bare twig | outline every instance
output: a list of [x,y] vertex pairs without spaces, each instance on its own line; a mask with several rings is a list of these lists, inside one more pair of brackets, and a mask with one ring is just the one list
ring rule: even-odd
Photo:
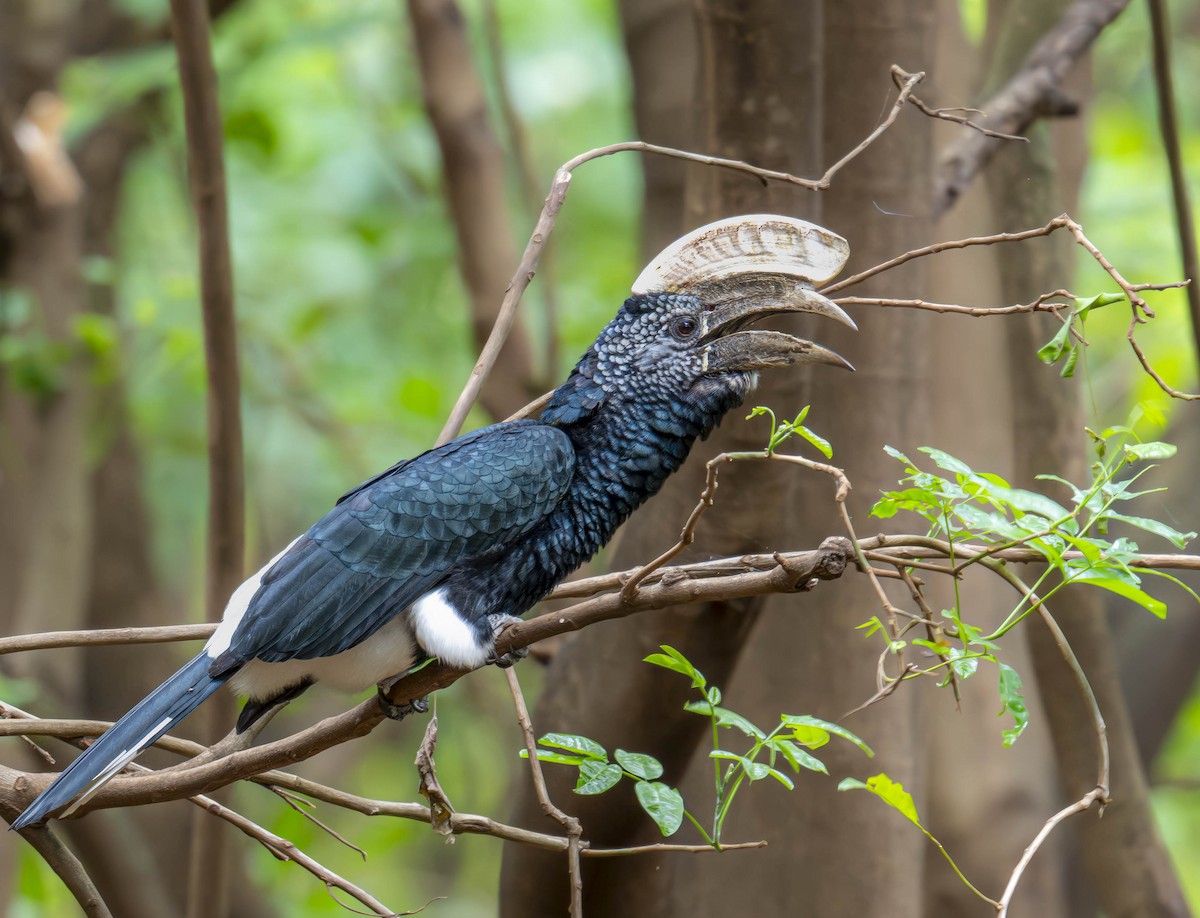
[[[1062,84],[1074,65],[1087,51],[1103,29],[1123,11],[1130,0],[1076,0],[1065,11],[1057,24],[1049,30],[1033,48],[1017,72],[992,97],[982,104],[989,126],[1006,134],[1021,134],[1039,117],[1074,113],[1074,105],[1063,95]],[[948,210],[1001,146],[997,141],[980,133],[964,133],[940,154],[933,203],[933,213],[937,218]]]
[[[1183,400],[1200,399],[1200,394],[1192,394],[1179,391],[1168,385],[1154,369],[1135,338],[1135,327],[1156,315],[1140,294],[1148,290],[1159,290],[1190,285],[1190,280],[1158,284],[1134,284],[1125,279],[1101,251],[1084,234],[1082,226],[1065,213],[1039,228],[1011,233],[1002,233],[942,242],[911,250],[873,267],[823,288],[821,292],[826,295],[847,288],[912,260],[946,251],[974,246],[1020,241],[1049,235],[1060,229],[1067,229],[1079,245],[1084,248],[1119,287],[1128,299],[1132,309],[1132,320],[1127,332],[1127,340],[1144,369],[1169,396]],[[917,306],[923,301],[875,301],[881,305],[904,305],[940,309],[937,305]],[[1031,311],[1037,307],[1032,306],[1028,309],[1005,308],[1014,311]],[[942,311],[965,311],[946,309]]]
[[958,107],[951,107],[931,108],[915,95],[909,98],[909,102],[927,116],[956,123],[970,128],[989,138],[1011,141],[1028,143],[1030,138],[1017,134],[1008,134],[988,129],[959,113],[964,112],[970,112],[986,118],[986,113],[979,109]]
[[370,910],[372,914],[393,918],[400,913],[390,909],[364,890],[330,870],[300,849],[291,841],[273,833],[242,815],[203,795],[197,795],[191,799],[208,812],[231,824],[266,848],[279,859],[294,862],[321,880],[332,895],[335,889],[344,891]]
[[583,918],[582,895],[582,879],[580,861],[582,826],[578,819],[565,813],[552,802],[545,783],[537,753],[537,744],[525,701],[514,668],[510,667],[504,671],[513,699],[518,721],[522,732],[535,793],[539,803],[545,813],[560,824],[567,833],[568,841],[568,864],[570,884],[570,915],[574,918]]
[[1046,822],[1030,844],[1026,848],[1011,875],[998,905],[997,918],[1005,918],[1018,884],[1033,856],[1053,830],[1061,823],[1074,814],[1086,811],[1094,804],[1102,801],[1108,792],[1097,787],[1084,794],[1080,799],[1057,813]]
[[650,575],[661,568],[694,541],[696,528],[700,518],[706,510],[713,506],[717,484],[718,466],[742,459],[759,459],[768,458],[768,454],[764,452],[752,453],[722,453],[707,462],[705,484],[697,504],[685,522],[677,542],[670,548],[629,576],[621,590],[621,598],[630,599],[636,594],[639,584]]
[[206,640],[215,630],[216,624],[200,624],[145,627],[140,627],[71,631],[46,632],[0,638],[0,656],[10,653],[34,650],[82,646],[100,646],[163,643],[197,640]]

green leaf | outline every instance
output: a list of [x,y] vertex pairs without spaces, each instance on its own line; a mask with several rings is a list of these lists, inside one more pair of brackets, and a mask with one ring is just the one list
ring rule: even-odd
[[1028,724],[1028,713],[1022,693],[1022,681],[1015,669],[1005,663],[999,663],[999,692],[1003,707],[997,716],[1002,716],[1006,713],[1011,714],[1014,720],[1014,727],[1003,730],[1003,744],[1006,748],[1012,746],[1023,732]]
[[1078,344],[1074,344],[1069,347],[1067,359],[1060,371],[1060,378],[1073,378],[1082,348]]
[[680,651],[668,645],[660,645],[664,653],[657,653],[647,656],[644,661],[688,676],[692,681],[692,686],[703,690],[707,684],[706,679]]
[[963,657],[969,652],[960,647],[952,647],[948,653],[951,661],[950,665],[957,678],[964,680],[974,675],[977,670],[979,659],[973,655]]
[[768,775],[776,780],[789,790],[794,789],[794,782],[785,774],[774,768],[768,767]]
[[1167,579],[1188,593],[1188,594],[1200,604],[1200,595],[1192,588],[1177,577],[1168,572],[1145,568],[1136,567],[1132,569],[1141,575],[1151,575]]
[[1082,318],[1092,309],[1123,302],[1126,298],[1124,293],[1105,292],[1087,298],[1081,297],[1075,298],[1076,304],[1074,314]]
[[766,735],[763,731],[741,715],[728,709],[716,706],[714,711],[707,702],[699,701],[685,703],[684,710],[704,716],[715,716],[718,726],[735,728],[749,736],[760,739]]
[[547,733],[538,740],[539,744],[573,752],[588,758],[592,758],[607,761],[607,753],[604,747],[589,738],[577,735],[557,733]]
[[1126,445],[1124,451],[1127,457],[1132,460],[1158,460],[1173,457],[1177,452],[1177,447],[1172,444],[1154,441],[1140,444]]
[[1087,573],[1071,578],[1071,583],[1085,583],[1105,589],[1132,601],[1142,606],[1159,618],[1165,618],[1167,610],[1166,604],[1147,593],[1139,587],[1119,578],[1115,571],[1097,571],[1093,569]]
[[638,782],[634,786],[637,799],[643,808],[659,827],[663,836],[668,837],[678,831],[684,817],[684,809],[683,798],[677,790],[659,782],[648,782]]
[[1070,331],[1070,320],[1064,322],[1053,337],[1037,351],[1037,357],[1046,364],[1052,364],[1058,361],[1063,355],[1067,348]]
[[825,439],[804,426],[796,426],[795,431],[803,438],[815,447],[827,459],[831,459],[833,455],[833,451],[830,443]]
[[1159,536],[1169,541],[1181,550],[1185,548],[1188,542],[1196,537],[1197,533],[1193,531],[1185,533],[1181,532],[1166,524],[1154,519],[1122,515],[1110,511],[1105,514],[1106,518],[1123,522]]
[[895,459],[904,463],[908,466],[910,471],[916,471],[915,463],[904,454],[890,446],[886,445],[882,448],[886,454]]
[[969,476],[973,474],[972,469],[965,463],[942,450],[932,447],[919,447],[920,451],[930,456],[940,468],[958,474]]
[[583,762],[580,768],[580,773],[574,792],[581,795],[596,795],[606,792],[619,782],[623,774],[622,769],[617,765],[592,759]]
[[797,725],[792,728],[792,733],[796,741],[802,745],[811,749],[819,748],[829,742],[831,733],[819,727],[806,725]]
[[[585,761],[592,761],[579,756],[574,756],[542,749],[537,749],[537,757],[539,761],[555,764],[581,766]],[[522,749],[519,753],[520,757],[528,759],[528,750]]]
[[781,716],[782,722],[793,728],[798,726],[817,727],[842,738],[856,745],[869,757],[874,757],[874,753],[868,745],[849,730],[837,724],[808,715],[789,715],[785,714]]
[[796,744],[783,737],[774,737],[770,742],[770,746],[782,755],[797,773],[801,768],[820,773],[828,774],[828,770],[820,760]]
[[900,812],[914,824],[921,826],[912,796],[904,789],[902,783],[894,782],[885,772],[868,778],[866,782],[851,778],[842,779],[838,787],[839,791],[862,789],[869,791]]
[[659,761],[653,757],[645,754],[627,752],[618,748],[614,754],[616,761],[627,772],[644,780],[651,780],[659,778],[663,773],[663,767]]

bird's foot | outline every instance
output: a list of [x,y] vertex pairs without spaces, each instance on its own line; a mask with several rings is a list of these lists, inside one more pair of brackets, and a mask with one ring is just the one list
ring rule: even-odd
[[395,704],[388,699],[384,688],[381,684],[377,689],[377,701],[384,715],[390,719],[399,721],[412,714],[423,714],[429,711],[429,703],[426,697],[419,698],[403,704]]
[[[501,654],[492,653],[485,662],[503,669],[510,668],[528,655],[529,650],[526,646]],[[511,625],[523,621],[520,617],[509,615],[496,615],[489,618],[493,628],[493,638],[497,637]]]

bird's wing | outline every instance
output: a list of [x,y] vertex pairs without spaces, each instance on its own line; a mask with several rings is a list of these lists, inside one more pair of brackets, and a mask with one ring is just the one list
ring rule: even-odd
[[328,656],[346,650],[370,636],[389,619],[435,586],[454,564],[508,544],[530,530],[554,508],[571,481],[575,453],[568,437],[558,428],[527,420],[494,425],[401,463],[348,493],[265,572],[224,654],[214,662],[214,670],[233,668],[255,657],[270,662]]

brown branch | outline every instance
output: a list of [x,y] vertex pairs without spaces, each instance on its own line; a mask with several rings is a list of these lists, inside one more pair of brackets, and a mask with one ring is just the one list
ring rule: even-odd
[[192,801],[207,811],[232,825],[262,845],[280,860],[290,861],[302,867],[322,881],[331,895],[334,889],[342,890],[366,907],[375,915],[391,918],[399,914],[411,914],[411,912],[398,913],[386,906],[367,892],[329,869],[304,852],[289,840],[273,833],[237,812],[204,795],[195,795]]
[[[1126,335],[1130,346],[1146,373],[1171,397],[1186,400],[1200,399],[1200,394],[1187,393],[1174,389],[1156,372],[1135,337],[1136,326],[1156,315],[1140,294],[1148,290],[1157,290],[1190,285],[1190,280],[1169,283],[1133,284],[1126,279],[1084,233],[1082,226],[1065,213],[1041,227],[1018,232],[995,234],[941,242],[911,250],[821,289],[825,295],[853,286],[909,261],[951,250],[975,246],[1020,241],[1049,235],[1060,229],[1067,229],[1079,245],[1084,248],[1119,287],[1129,301],[1132,309],[1132,318]],[[936,304],[919,305],[924,301],[875,300],[875,304],[895,306],[904,305],[920,308],[933,308],[939,311],[964,311],[975,315],[964,306],[954,309]],[[1030,311],[1011,307],[1002,307],[1002,311]],[[1051,299],[1055,294],[1048,294],[1045,299]]]
[[35,650],[82,646],[102,646],[165,643],[193,640],[206,640],[216,629],[216,624],[199,624],[69,631],[46,632],[0,638],[0,656],[10,653]]
[[[841,575],[852,550],[845,538],[828,538],[818,550],[782,557],[768,570],[747,572],[713,579],[674,578],[642,587],[634,600],[623,601],[618,594],[598,596],[562,611],[549,613],[513,625],[500,636],[496,650],[501,655],[556,635],[644,611],[701,600],[723,600],[811,589],[812,581],[835,579]],[[376,698],[367,699],[348,711],[326,719],[292,736],[235,752],[217,760],[138,778],[117,777],[80,809],[80,813],[100,808],[157,802],[205,793],[239,780],[300,761],[336,745],[369,733],[385,719]],[[455,682],[467,673],[436,662],[394,683],[389,698],[398,704],[421,697]],[[49,776],[11,773],[6,785],[26,803],[49,783]]]
[[1018,134],[1008,134],[988,129],[966,117],[958,112],[969,112],[986,117],[986,113],[979,109],[958,107],[951,107],[931,108],[915,95],[909,98],[909,102],[924,114],[930,117],[955,123],[971,128],[986,137],[1002,140],[1029,143],[1029,138]]
[[[200,281],[206,364],[209,495],[207,544],[206,619],[218,621],[230,596],[241,580],[244,550],[244,482],[239,371],[223,148],[223,127],[219,107],[217,76],[212,57],[209,14],[204,0],[171,0],[172,33],[177,52],[187,140],[189,185],[197,223]],[[208,918],[225,914],[228,862],[224,855],[224,837],[215,823],[198,817],[193,823],[188,902],[189,918]],[[212,726],[233,709],[228,697],[206,712],[210,736],[217,738]]]
[[621,590],[621,598],[628,600],[635,595],[639,586],[648,576],[661,568],[694,541],[696,527],[702,514],[713,506],[717,484],[718,469],[720,465],[733,462],[739,459],[755,459],[768,458],[768,453],[721,453],[707,462],[705,484],[697,504],[685,522],[677,542],[670,548],[629,576]]
[[[112,914],[81,862],[61,841],[53,831],[43,825],[29,827],[19,830],[19,834],[32,846],[68,889],[79,905],[84,915],[94,918],[112,918]],[[19,811],[5,807],[4,817],[10,822],[17,817]]]
[[1190,309],[1193,337],[1197,359],[1200,360],[1200,261],[1190,199],[1182,159],[1175,94],[1170,60],[1169,19],[1165,3],[1161,0],[1148,0],[1151,27],[1156,94],[1159,108],[1159,125],[1167,158],[1171,180],[1173,204],[1184,275],[1195,282],[1187,287],[1187,297]]
[[919,299],[878,298],[874,297],[844,297],[833,300],[839,305],[873,305],[883,307],[912,308],[932,311],[942,314],[960,314],[978,318],[1028,313],[1047,312],[1058,316],[1064,304],[1049,301],[1058,298],[1073,300],[1077,297],[1066,289],[1059,289],[1052,292],[1043,294],[1030,303],[1013,305],[1002,307],[970,307],[957,304],[934,303]]
[[1105,793],[1101,788],[1093,788],[1077,801],[1057,813],[1048,820],[1024,851],[1019,861],[1013,870],[997,908],[997,918],[1006,918],[1010,904],[1018,884],[1033,856],[1053,830],[1061,823],[1074,814],[1086,811],[1095,803],[1102,801]]
[[[1062,18],[1035,45],[1018,70],[982,107],[987,113],[987,123],[995,130],[1008,134],[1021,134],[1039,117],[1074,113],[1075,105],[1062,93],[1063,82],[1075,64],[1089,49],[1102,30],[1124,10],[1130,0],[1076,0],[1064,12]],[[979,133],[963,133],[939,155],[932,210],[936,219],[950,209],[973,179],[987,164],[1000,147],[1000,142]]]
[[567,846],[570,893],[570,915],[574,918],[583,918],[582,891],[582,879],[580,861],[582,826],[577,818],[569,815],[556,806],[550,798],[545,782],[537,752],[537,745],[526,703],[514,667],[507,667],[504,672],[514,702],[518,723],[521,729],[536,797],[543,811],[562,826],[567,834],[568,842]]

